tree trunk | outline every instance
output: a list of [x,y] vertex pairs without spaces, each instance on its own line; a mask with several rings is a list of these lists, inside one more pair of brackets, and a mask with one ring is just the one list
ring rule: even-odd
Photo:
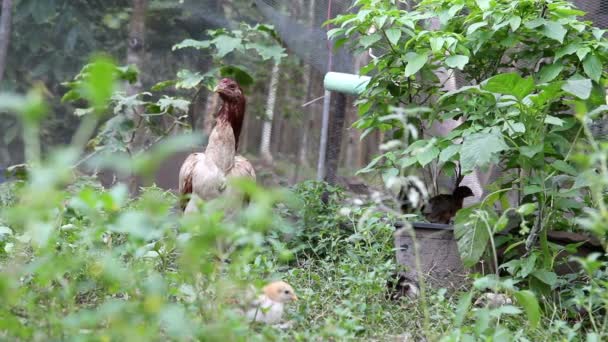
[[2,83],[5,69],[6,69],[6,64],[7,56],[10,40],[11,30],[12,4],[12,0],[2,0],[2,10],[0,18],[0,84]]
[[272,162],[272,156],[270,150],[270,144],[272,132],[272,126],[278,86],[280,67],[279,63],[275,63],[271,73],[271,79],[268,94],[266,108],[265,118],[262,130],[262,138],[260,148],[260,156],[267,162]]
[[[310,166],[308,162],[308,149],[310,129],[313,124],[313,105],[310,105],[304,112],[304,116],[302,120],[303,126],[301,132],[301,136],[297,153],[297,159],[295,165],[295,169],[293,183],[297,183],[299,179],[299,172],[302,167],[308,168]],[[307,89],[306,94],[306,99],[310,100],[313,94],[312,87],[312,80],[313,72],[310,65],[305,65],[304,78],[304,83]]]
[[[145,47],[145,17],[147,5],[147,0],[133,0],[132,5],[132,13],[130,23],[127,54],[127,64],[136,66],[139,72],[137,81],[133,84],[128,84],[126,90],[128,97],[143,91],[142,77],[144,69]],[[136,128],[128,147],[131,154],[136,155],[146,143],[145,138],[146,129],[144,119],[142,115],[144,112],[144,107],[137,107],[130,114]],[[138,193],[139,180],[132,174],[127,181],[132,194]]]
[[[313,119],[312,116],[314,112],[312,104],[304,111],[303,126],[301,132],[301,138],[299,144],[297,159],[295,164],[296,166],[294,174],[293,183],[297,183],[298,182],[300,167],[309,167],[308,160],[308,138]],[[304,70],[303,74],[304,78],[304,85],[306,88],[306,101],[310,101],[313,93],[312,86],[313,69],[310,64],[306,63],[304,66]],[[314,27],[315,21],[314,13],[316,5],[316,0],[310,0],[308,11],[308,19],[311,27]]]
[[135,65],[140,73],[136,83],[127,85],[127,94],[131,95],[142,92],[143,88],[141,80],[141,76],[144,69],[145,26],[145,16],[147,5],[147,0],[133,0],[132,16],[131,17],[128,41],[127,58],[127,64]]
[[329,130],[327,140],[327,150],[325,174],[324,180],[332,185],[337,183],[337,175],[339,163],[346,111],[346,97],[344,94],[335,92],[336,93],[332,93],[332,110],[333,114],[330,119],[329,126]]

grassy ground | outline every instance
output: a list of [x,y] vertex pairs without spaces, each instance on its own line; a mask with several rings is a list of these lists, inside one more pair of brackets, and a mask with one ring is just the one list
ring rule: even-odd
[[[17,197],[6,185],[0,193],[2,207],[0,245],[0,338],[7,340],[149,340],[260,341],[278,340],[295,341],[361,340],[366,341],[472,340],[576,340],[583,327],[562,317],[561,310],[547,310],[541,325],[533,329],[522,308],[517,304],[498,309],[474,308],[469,304],[478,296],[478,292],[468,301],[461,301],[469,292],[451,292],[441,289],[431,289],[420,299],[387,300],[387,281],[397,269],[393,243],[393,219],[361,201],[354,205],[356,195],[313,182],[302,183],[291,190],[297,205],[276,201],[271,193],[256,191],[249,209],[243,210],[235,223],[227,223],[213,210],[191,218],[181,218],[172,214],[176,199],[173,194],[155,188],[145,189],[137,200],[128,202],[125,189],[118,187],[104,192],[89,181],[67,191],[48,190],[44,197],[27,195],[41,191],[22,189]],[[294,326],[286,330],[249,324],[235,314],[235,308],[220,297],[224,284],[259,285],[274,279],[283,279],[293,285],[300,300],[287,308],[287,318]],[[238,247],[227,254],[222,242],[230,241]],[[331,193],[327,205],[320,200],[324,191]],[[230,263],[217,262],[217,256],[230,257]]]

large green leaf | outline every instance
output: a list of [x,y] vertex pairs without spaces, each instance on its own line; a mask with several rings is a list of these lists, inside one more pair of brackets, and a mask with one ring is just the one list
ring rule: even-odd
[[386,35],[389,41],[392,45],[396,45],[399,41],[400,37],[401,39],[402,32],[400,29],[392,28],[387,30],[386,31]]
[[421,166],[425,166],[435,159],[439,155],[440,151],[436,146],[428,146],[418,153],[417,152],[416,157]]
[[570,79],[562,86],[562,90],[563,90],[583,100],[585,100],[589,98],[591,94],[592,86],[592,81],[589,79]]
[[381,40],[382,36],[378,33],[373,33],[375,34],[365,36],[360,39],[360,43],[364,48],[368,48],[372,45],[380,40]]
[[522,290],[514,293],[518,303],[523,307],[527,315],[529,323],[533,329],[537,327],[540,321],[541,316],[540,313],[540,307],[534,293],[528,290]]
[[105,107],[107,103],[110,99],[114,90],[117,74],[116,66],[113,61],[106,57],[97,57],[90,65],[84,81],[82,85],[82,91],[84,95],[94,108],[100,110]]
[[453,144],[442,150],[440,154],[439,159],[440,162],[444,162],[448,161],[455,155],[460,152],[462,145],[458,144]]
[[465,137],[460,153],[461,158],[460,159],[463,171],[470,171],[479,166],[485,166],[495,159],[500,152],[508,149],[509,148],[501,134],[496,131],[488,133],[476,133],[469,136]]
[[408,62],[405,69],[405,76],[407,77],[411,76],[415,74],[426,64],[427,60],[427,54],[409,53],[406,56],[407,62]]
[[277,44],[273,45],[264,45],[255,43],[247,44],[247,49],[254,49],[261,56],[263,60],[273,59],[276,64],[280,63],[282,59],[287,56],[284,48]]
[[435,53],[439,52],[443,46],[445,42],[445,39],[441,37],[433,37],[428,41],[430,42],[431,50]]
[[595,54],[587,55],[583,62],[583,67],[586,74],[592,79],[597,82],[599,82],[603,72],[603,66],[601,61]]
[[172,49],[173,51],[180,49],[189,48],[202,49],[206,49],[210,47],[211,43],[211,41],[200,41],[192,39],[185,39],[185,40],[173,46]]
[[180,70],[177,74],[178,81],[176,83],[176,88],[181,89],[179,88],[186,89],[190,89],[194,88],[199,85],[200,82],[202,82],[205,76],[197,72],[195,73],[189,70]]
[[534,81],[532,77],[522,78],[518,73],[507,73],[495,76],[487,80],[486,84],[482,86],[482,89],[492,92],[502,94],[511,95],[521,100],[532,92],[535,87]]
[[463,263],[467,267],[472,267],[480,260],[486,249],[490,236],[489,229],[493,229],[486,224],[493,225],[498,219],[496,213],[492,210],[485,210],[478,207],[469,207],[458,212],[455,218],[454,231],[454,235],[457,240],[458,250]]
[[213,43],[217,49],[217,58],[223,58],[228,54],[236,50],[242,50],[243,46],[242,38],[231,37],[226,35],[220,35],[213,40]]
[[564,66],[562,63],[558,62],[554,62],[554,63],[543,66],[539,73],[539,80],[541,83],[545,83],[553,81],[561,72],[563,70]]
[[454,55],[449,57],[445,59],[446,65],[447,65],[451,68],[457,68],[461,70],[462,70],[469,61],[469,57],[464,55]]
[[220,69],[221,76],[226,77],[231,77],[237,81],[241,86],[248,86],[253,84],[254,80],[252,76],[246,71],[242,67],[232,66],[225,66]]
[[567,29],[565,29],[563,25],[557,22],[551,21],[549,21],[545,23],[544,28],[542,32],[546,37],[556,40],[562,44],[567,33]]

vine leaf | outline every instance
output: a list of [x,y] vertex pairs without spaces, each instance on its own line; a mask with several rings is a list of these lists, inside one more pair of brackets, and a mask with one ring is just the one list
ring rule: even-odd
[[467,208],[463,209],[458,212],[455,218],[454,231],[454,235],[457,240],[457,244],[460,256],[465,267],[472,267],[478,262],[485,251],[489,240],[489,229],[497,222],[498,218],[495,212],[491,210],[485,210],[477,206]]
[[540,307],[538,302],[533,292],[526,290],[522,290],[514,293],[518,303],[522,306],[526,313],[531,326],[533,329],[537,327],[540,321]]
[[405,77],[409,77],[415,74],[426,64],[427,60],[427,55],[425,54],[409,53],[405,56],[408,62],[405,69]]
[[562,86],[562,90],[563,90],[583,100],[585,100],[589,98],[591,94],[592,87],[592,83],[590,79],[584,79],[580,80],[574,79],[570,79]]
[[522,78],[518,73],[505,73],[493,77],[487,80],[486,84],[482,86],[482,89],[495,93],[510,95],[514,96],[519,100],[521,100],[531,93],[535,87],[534,81],[532,77]]
[[461,158],[460,159],[463,171],[472,171],[475,167],[488,165],[501,151],[505,151],[509,148],[500,132],[490,132],[488,133],[476,133],[466,137],[463,143],[460,153]]
[[469,61],[469,57],[464,55],[454,55],[449,57],[445,59],[445,61],[447,65],[451,68],[457,68],[461,70],[462,70]]
[[592,79],[597,82],[599,82],[602,75],[603,70],[603,66],[601,60],[594,54],[590,54],[592,55],[587,55],[583,62],[583,67],[586,74]]
[[390,29],[386,31],[386,35],[388,39],[392,45],[397,45],[397,42],[398,44],[400,37],[401,39],[402,31],[399,29]]

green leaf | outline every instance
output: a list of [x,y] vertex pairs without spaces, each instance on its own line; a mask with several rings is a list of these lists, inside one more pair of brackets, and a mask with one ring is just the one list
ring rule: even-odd
[[597,28],[598,27],[594,27],[592,30],[592,33],[594,37],[598,40],[602,40],[602,38],[606,32],[606,30]]
[[580,61],[584,60],[584,59],[591,50],[589,47],[582,47],[577,50],[576,54]]
[[336,36],[344,33],[345,30],[342,28],[335,28],[328,31],[327,34],[328,39],[332,39]]
[[212,41],[217,50],[217,58],[223,58],[228,54],[236,50],[242,50],[243,46],[242,38],[231,37],[226,35],[220,35]]
[[526,28],[533,29],[541,26],[545,24],[546,22],[547,21],[543,18],[536,18],[536,19],[529,21],[528,21],[524,24]]
[[189,70],[180,70],[177,74],[178,80],[174,86],[178,89],[192,89],[199,85],[199,83],[203,81],[204,76],[197,72],[195,73]]
[[509,222],[508,212],[506,210],[500,217],[496,223],[494,229],[494,233],[498,233],[504,230],[507,226]]
[[385,155],[383,154],[376,157],[364,168],[356,172],[357,176],[359,174],[368,173],[374,171],[376,168],[376,166],[379,162],[385,158]]
[[514,16],[510,18],[509,23],[512,30],[514,33],[520,27],[522,20],[520,16]]
[[483,11],[490,9],[490,0],[476,0],[476,2],[480,9],[485,10]]
[[165,80],[167,81],[162,81],[158,83],[151,87],[151,90],[154,91],[160,91],[165,89],[171,86],[174,86],[177,82],[177,80]]
[[92,106],[98,110],[105,108],[113,93],[116,80],[116,66],[109,58],[103,57],[97,57],[90,65],[83,84],[83,93]]
[[180,49],[189,48],[202,49],[206,49],[210,47],[211,45],[211,41],[206,40],[204,41],[200,41],[192,39],[185,39],[185,40],[173,46],[172,49],[174,51]]
[[220,75],[223,77],[231,77],[235,79],[241,86],[245,87],[250,85],[254,83],[254,80],[252,76],[242,68],[235,66],[227,66],[220,68]]
[[392,28],[387,30],[386,31],[386,35],[389,41],[392,45],[397,45],[402,34],[402,32],[400,29]]
[[253,49],[261,56],[263,60],[273,59],[275,63],[280,64],[282,58],[286,57],[287,55],[284,48],[277,44],[273,45],[265,45],[255,43],[247,44],[246,49]]
[[517,208],[516,212],[521,215],[522,215],[526,216],[532,214],[536,209],[537,211],[537,204],[535,203],[526,203]]
[[515,296],[518,302],[523,308],[526,313],[530,324],[532,329],[534,329],[538,326],[541,317],[540,312],[540,307],[534,293],[528,290],[522,290],[514,293]]
[[559,118],[549,115],[548,114],[545,118],[544,123],[553,125],[560,126],[560,127],[564,125],[565,121]]
[[427,60],[427,54],[409,53],[406,55],[406,59],[408,62],[405,69],[405,77],[409,77],[415,74],[426,64]]
[[387,15],[383,15],[374,18],[374,21],[376,25],[377,29],[379,29],[379,30],[383,28],[385,24],[388,19],[388,17]]
[[583,67],[586,74],[592,79],[597,82],[599,82],[602,75],[603,70],[603,66],[601,60],[594,54],[590,54],[592,55],[587,55],[583,62]]
[[445,61],[447,65],[451,68],[457,68],[461,70],[463,70],[464,66],[469,62],[469,57],[464,55],[452,55],[454,56],[449,56]]
[[380,34],[376,32],[376,33],[362,37],[359,41],[359,42],[363,47],[367,49],[368,48],[375,43],[381,40],[383,38]]
[[557,62],[543,66],[539,73],[539,82],[542,83],[547,83],[553,81],[562,71],[564,67],[563,63],[558,62]]
[[529,185],[524,188],[524,195],[528,195],[542,192],[543,190],[543,188],[541,186],[537,185]]
[[438,156],[440,152],[438,148],[435,146],[429,146],[416,154],[416,157],[421,166],[423,167],[425,166],[434,160]]
[[534,81],[532,77],[522,78],[518,73],[507,73],[495,76],[487,80],[486,84],[482,86],[482,89],[496,93],[515,96],[517,99],[521,100],[532,92],[535,87]]
[[520,154],[527,157],[531,159],[537,154],[543,151],[543,146],[541,145],[538,145],[534,146],[522,146],[519,148]]
[[505,151],[509,148],[501,134],[497,132],[493,132],[489,133],[476,133],[465,137],[460,153],[461,158],[460,159],[463,171],[470,171],[479,166],[485,166],[494,160],[501,151]]
[[444,38],[438,37],[433,37],[429,40],[432,52],[435,53],[440,52],[445,42]]
[[555,160],[551,165],[555,170],[574,176],[575,176],[579,175],[576,169],[566,162],[562,160]]
[[553,288],[554,286],[557,282],[557,275],[553,272],[548,271],[544,270],[536,270],[531,273],[531,275]]
[[450,160],[453,156],[460,152],[462,145],[458,144],[453,144],[442,150],[439,157],[439,161],[443,163]]
[[473,296],[473,291],[465,293],[460,297],[456,310],[455,315],[455,326],[460,327],[463,323],[469,311],[472,302]]
[[472,267],[478,262],[485,251],[490,237],[489,232],[490,227],[487,227],[485,221],[492,227],[497,219],[495,211],[487,211],[478,207],[470,207],[458,211],[455,217],[454,230],[454,235],[457,240],[458,250],[465,267]]
[[480,28],[486,26],[487,26],[488,23],[484,21],[480,22],[478,22],[473,24],[468,27],[467,31],[467,35],[470,35]]
[[162,112],[166,112],[170,109],[173,108],[181,111],[187,113],[190,105],[190,101],[183,99],[171,97],[165,95],[160,99],[156,102],[160,108]]
[[591,93],[592,87],[592,81],[589,79],[578,80],[576,79],[571,79],[566,81],[566,83],[562,86],[562,90],[575,96],[583,100],[588,99]]
[[576,52],[577,52],[580,47],[580,43],[571,43],[559,49],[558,49],[555,55],[555,58],[558,59],[562,58],[563,56],[570,55]]
[[544,28],[542,32],[546,37],[556,40],[562,44],[567,33],[567,29],[561,24],[557,22],[551,21],[549,21],[544,24]]

